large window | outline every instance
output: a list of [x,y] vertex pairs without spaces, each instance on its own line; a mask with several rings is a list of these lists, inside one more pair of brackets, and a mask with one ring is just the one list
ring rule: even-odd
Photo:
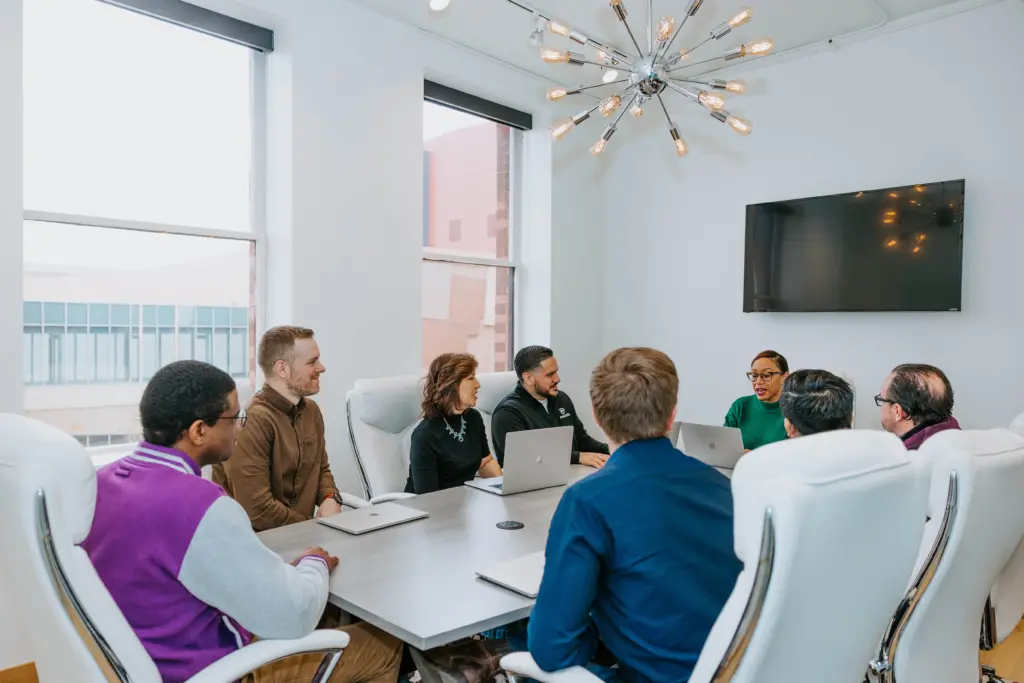
[[253,152],[259,129],[253,93],[262,76],[263,57],[247,47],[95,0],[35,0],[24,4],[24,247],[23,372],[26,413],[72,433],[85,446],[102,446],[130,442],[139,434],[138,402],[145,385],[158,369],[174,360],[193,359],[209,362],[230,373],[241,386],[255,386],[256,268],[260,251],[260,202],[250,189],[261,186],[262,162]]
[[516,266],[511,258],[512,196],[511,165],[516,133],[511,127],[431,102],[424,102],[424,147],[423,288],[423,366],[443,352],[470,352],[479,359],[481,372],[510,370],[513,356],[513,299]]

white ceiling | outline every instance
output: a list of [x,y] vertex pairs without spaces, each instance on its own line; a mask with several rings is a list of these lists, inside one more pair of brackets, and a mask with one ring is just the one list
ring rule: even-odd
[[[706,0],[698,13],[688,22],[674,45],[675,49],[692,47],[704,39],[712,27],[725,20],[744,5],[754,10],[754,20],[719,41],[713,41],[693,54],[694,61],[715,57],[723,50],[760,37],[771,37],[775,42],[777,52],[808,45],[949,4],[956,0],[737,0],[733,2]],[[504,0],[453,0],[445,11],[436,14],[428,9],[428,0],[354,0],[366,7],[535,74],[550,81],[566,84],[598,82],[599,68],[590,66],[574,67],[562,64],[549,65],[540,61],[537,48],[530,45],[528,39],[536,24],[532,14]],[[625,30],[617,20],[606,0],[518,0],[562,21],[578,31],[632,54],[636,52]],[[623,0],[629,14],[629,24],[641,46],[646,49],[647,0]],[[680,20],[690,0],[653,0],[654,16],[673,15]],[[594,54],[560,36],[547,34],[546,45]]]

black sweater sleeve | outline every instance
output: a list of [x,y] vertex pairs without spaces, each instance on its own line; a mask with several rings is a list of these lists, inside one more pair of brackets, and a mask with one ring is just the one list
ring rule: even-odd
[[498,462],[500,467],[504,468],[504,451],[506,436],[509,432],[522,431],[528,428],[525,422],[518,412],[506,406],[498,408],[492,415],[492,423],[491,428],[493,444],[493,453]]
[[433,434],[426,430],[417,429],[412,436],[410,452],[410,468],[414,491],[418,496],[440,490],[437,447]]
[[572,456],[572,464],[578,464],[581,452],[609,454],[610,450],[608,445],[594,438],[588,433],[579,417],[577,410],[572,406],[573,423],[574,431],[574,443],[578,449],[573,451]]

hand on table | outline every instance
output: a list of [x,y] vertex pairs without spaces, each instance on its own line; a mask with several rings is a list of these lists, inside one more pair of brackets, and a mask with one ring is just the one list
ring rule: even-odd
[[580,454],[580,464],[592,467],[596,469],[603,468],[609,457],[607,454],[584,452]]
[[326,517],[342,512],[342,507],[333,497],[327,499],[322,502],[317,511],[315,516],[319,518]]
[[328,566],[329,571],[333,571],[339,562],[339,558],[335,556],[330,555],[327,551],[320,547],[312,547],[307,549],[297,558],[291,564],[296,567],[301,560],[301,559],[308,556],[315,556],[320,557],[326,561]]

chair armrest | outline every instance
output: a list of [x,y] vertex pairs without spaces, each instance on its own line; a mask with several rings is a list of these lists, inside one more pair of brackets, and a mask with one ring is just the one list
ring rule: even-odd
[[543,683],[603,683],[601,679],[583,667],[577,666],[555,672],[545,672],[538,667],[533,658],[528,652],[517,652],[504,656],[500,661],[500,666],[507,672],[515,676],[530,678]]
[[364,499],[349,493],[340,493],[342,507],[343,506],[357,509],[369,507],[371,503]]
[[416,494],[408,493],[402,493],[392,493],[382,494],[371,498],[370,503],[375,505],[380,503],[417,497]]
[[288,640],[260,640],[224,657],[189,679],[186,683],[232,683],[263,666],[289,656],[321,652],[325,655],[343,650],[348,645],[349,635],[342,631],[326,629],[315,631],[304,638]]

